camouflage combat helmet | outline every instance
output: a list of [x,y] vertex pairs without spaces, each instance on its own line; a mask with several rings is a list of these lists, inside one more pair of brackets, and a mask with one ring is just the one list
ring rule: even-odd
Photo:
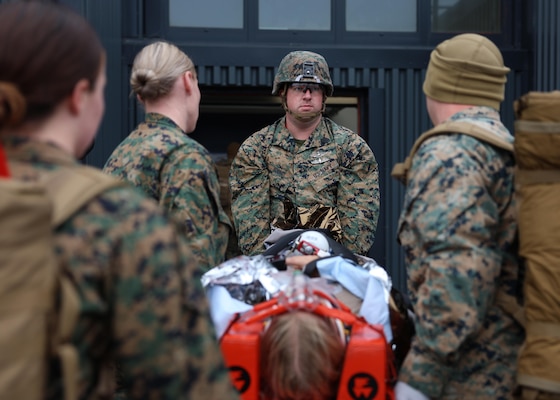
[[282,84],[296,82],[309,82],[318,83],[322,85],[326,88],[325,93],[327,96],[331,96],[334,89],[329,72],[329,67],[324,57],[316,53],[308,51],[293,51],[286,55],[280,63],[274,80],[272,94],[277,94]]

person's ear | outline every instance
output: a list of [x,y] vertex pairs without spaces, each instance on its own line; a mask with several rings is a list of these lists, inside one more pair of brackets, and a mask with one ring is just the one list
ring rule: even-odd
[[196,79],[193,74],[192,71],[187,71],[182,75],[183,85],[186,91],[189,95],[193,90],[193,88],[196,83]]
[[85,102],[86,98],[90,93],[90,83],[86,79],[82,79],[77,82],[68,100],[70,112],[73,114],[78,114],[82,111],[85,106]]

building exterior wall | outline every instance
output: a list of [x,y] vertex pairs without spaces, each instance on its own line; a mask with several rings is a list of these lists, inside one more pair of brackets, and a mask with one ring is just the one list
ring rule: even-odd
[[[362,114],[364,136],[374,151],[380,165],[381,178],[382,214],[372,255],[388,269],[396,286],[403,289],[406,279],[402,255],[396,240],[396,227],[404,193],[402,185],[390,178],[391,167],[405,157],[416,137],[430,126],[421,88],[430,52],[433,46],[412,45],[383,47],[376,45],[359,44],[346,46],[311,43],[287,44],[282,43],[236,44],[190,42],[182,38],[174,42],[189,54],[197,63],[200,84],[203,95],[206,88],[247,88],[270,89],[277,64],[284,54],[298,48],[316,51],[324,55],[330,64],[335,92],[342,90],[358,91],[364,99]],[[102,166],[108,155],[137,122],[141,113],[134,99],[129,96],[128,76],[134,55],[146,44],[162,35],[153,20],[161,20],[161,15],[144,15],[144,2],[156,4],[152,0],[63,0],[84,14],[97,29],[107,50],[108,62],[107,67],[106,114],[94,147],[85,160],[89,165]],[[560,83],[560,29],[557,25],[560,15],[560,6],[556,0],[521,0],[524,6],[523,27],[515,46],[502,47],[506,64],[511,68],[501,113],[508,128],[513,129],[513,100],[529,90],[558,90]],[[144,24],[150,29],[141,29]]]
[[537,91],[548,91],[560,89],[560,11],[560,2],[553,0],[536,0],[533,5],[533,9],[534,16],[531,22],[532,31],[530,36],[531,40],[531,46],[533,53],[531,69],[531,74],[533,78],[530,89]]

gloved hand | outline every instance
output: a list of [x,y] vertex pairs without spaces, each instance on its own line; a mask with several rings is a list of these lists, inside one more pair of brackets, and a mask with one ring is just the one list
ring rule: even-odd
[[426,395],[404,382],[398,381],[395,387],[395,400],[431,400]]

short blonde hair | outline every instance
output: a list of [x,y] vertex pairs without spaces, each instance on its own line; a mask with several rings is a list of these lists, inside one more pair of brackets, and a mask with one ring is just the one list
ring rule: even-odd
[[142,100],[156,100],[168,94],[173,86],[177,78],[186,72],[191,71],[196,76],[196,70],[193,62],[186,54],[173,44],[162,41],[157,41],[143,48],[136,56],[133,63],[130,82],[133,92],[139,96]]
[[328,319],[306,311],[291,311],[273,318],[261,341],[260,357],[261,373],[261,392],[265,399],[284,400],[328,400],[336,398],[337,390],[346,347],[332,321]]

